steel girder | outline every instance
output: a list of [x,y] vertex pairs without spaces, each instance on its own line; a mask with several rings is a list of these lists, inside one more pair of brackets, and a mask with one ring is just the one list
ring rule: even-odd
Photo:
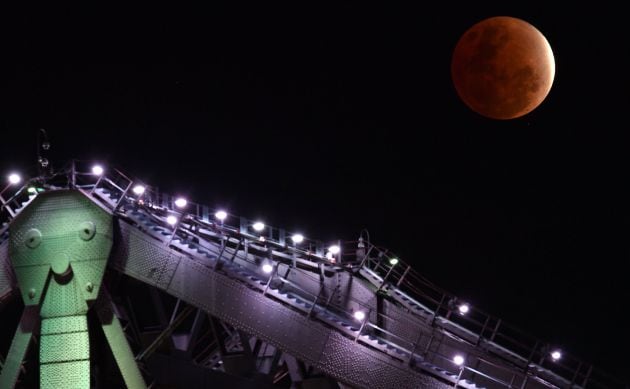
[[373,350],[341,334],[333,329],[249,288],[241,282],[214,270],[210,261],[204,262],[176,251],[121,220],[120,225],[120,238],[113,250],[110,266],[127,275],[154,286],[192,305],[198,307],[233,326],[262,339],[289,354],[315,367],[341,382],[358,387],[383,388],[445,388],[449,386],[436,379],[415,371],[406,363]]

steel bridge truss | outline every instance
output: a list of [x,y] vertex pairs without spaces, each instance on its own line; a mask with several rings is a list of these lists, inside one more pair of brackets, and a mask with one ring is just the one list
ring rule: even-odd
[[[214,219],[210,208],[192,203],[180,210],[174,203],[174,198],[149,187],[141,194],[132,191],[140,183],[113,169],[97,177],[76,162],[52,177],[35,178],[1,201],[6,222],[0,230],[0,306],[8,305],[18,289],[8,252],[12,221],[36,198],[51,192],[78,192],[114,217],[114,238],[103,287],[92,309],[102,322],[120,323],[121,331],[111,333],[104,327],[105,337],[125,335],[116,341],[133,351],[133,360],[118,361],[121,354],[111,350],[119,366],[137,365],[144,381],[151,386],[197,387],[217,382],[245,387],[298,387],[443,388],[457,386],[467,388],[582,388],[624,387],[606,375],[565,353],[560,361],[552,361],[546,344],[473,307],[465,315],[458,313],[456,298],[430,283],[404,262],[368,241],[343,242],[339,254],[326,253],[326,245],[315,241],[291,242],[284,230],[267,227],[263,232],[254,230],[252,221],[244,218]],[[20,353],[0,349],[0,381],[15,384],[34,367],[23,363],[30,342],[37,339],[37,309],[27,307],[10,349]],[[20,368],[11,381],[6,378],[7,365]],[[124,368],[120,367],[122,380],[131,387]]]

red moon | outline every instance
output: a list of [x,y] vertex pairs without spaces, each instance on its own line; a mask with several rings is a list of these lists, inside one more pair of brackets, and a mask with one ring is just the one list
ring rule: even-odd
[[486,19],[472,26],[459,40],[454,50],[451,67],[452,78],[457,92],[466,105],[479,114],[494,119],[511,119],[523,116],[538,107],[547,96],[551,88],[555,73],[555,63],[551,48],[545,37],[532,25],[520,19],[510,17],[500,16]]

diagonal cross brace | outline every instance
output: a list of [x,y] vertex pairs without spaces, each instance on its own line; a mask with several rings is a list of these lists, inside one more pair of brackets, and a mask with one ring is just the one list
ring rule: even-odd
[[116,362],[128,389],[142,389],[147,387],[136,362],[121,325],[113,310],[111,297],[103,287],[95,306],[103,330]]

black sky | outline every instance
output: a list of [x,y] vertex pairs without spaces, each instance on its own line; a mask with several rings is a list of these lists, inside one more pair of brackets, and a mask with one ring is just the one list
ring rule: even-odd
[[[628,103],[628,34],[621,6],[602,2],[560,5],[520,1],[466,5],[447,2],[300,6],[276,3],[205,8],[56,10],[3,11],[0,62],[0,171],[35,169],[35,131],[44,127],[51,137],[53,162],[59,165],[73,157],[106,161],[169,192],[183,192],[199,203],[225,206],[238,215],[263,218],[271,225],[304,231],[309,237],[354,240],[362,228],[368,228],[373,241],[389,248],[431,280],[476,305],[613,372],[625,372],[625,362],[617,357],[630,347],[627,311],[630,289],[626,271],[628,259],[628,138],[625,120]],[[462,33],[479,20],[496,15],[519,17],[533,24],[548,38],[556,58],[556,78],[549,96],[537,110],[519,120],[489,121],[468,109],[457,97],[449,75],[452,50]]]

